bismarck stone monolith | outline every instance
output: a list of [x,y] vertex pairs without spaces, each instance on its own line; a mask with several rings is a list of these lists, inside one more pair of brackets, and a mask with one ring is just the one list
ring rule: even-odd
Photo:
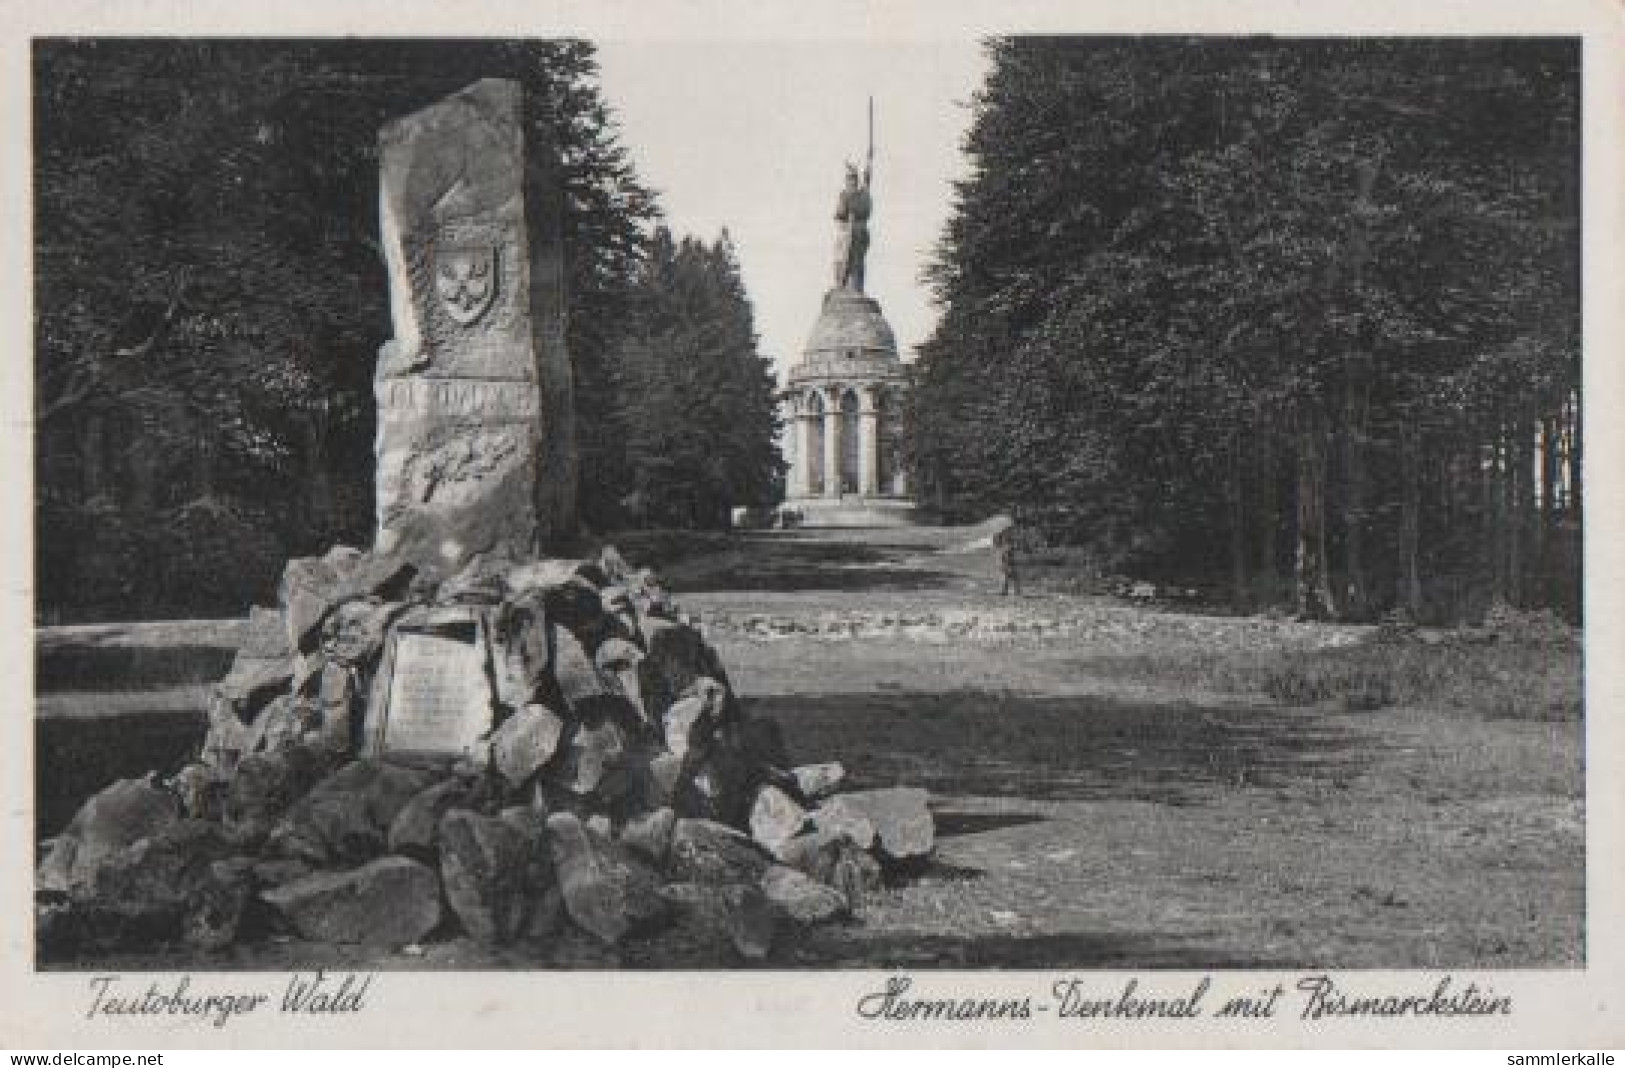
[[376,445],[377,549],[443,571],[476,557],[523,559],[556,538],[561,524],[574,525],[547,487],[561,463],[554,453],[574,450],[568,418],[568,358],[563,349],[556,233],[547,232],[553,198],[532,188],[530,198],[542,201],[538,218],[527,223],[527,187],[555,171],[544,165],[527,169],[519,86],[511,81],[483,80],[428,108],[387,124],[380,132],[382,237],[389,275],[394,336],[381,350],[375,378],[378,419]]

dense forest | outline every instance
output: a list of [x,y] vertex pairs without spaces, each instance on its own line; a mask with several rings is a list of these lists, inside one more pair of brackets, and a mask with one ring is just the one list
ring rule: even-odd
[[990,42],[991,72],[975,99],[966,175],[928,277],[944,316],[923,349],[912,419],[922,495],[952,516],[1018,508],[1052,540],[1088,547],[1098,567],[1200,587],[1240,607],[1286,604],[1305,617],[1469,619],[1495,601],[1578,612],[1582,506],[1578,42],[1562,40],[1019,38]]
[[[377,128],[482,77],[514,78],[523,86],[530,165],[558,167],[580,463],[579,500],[585,523],[599,529],[656,518],[669,524],[726,524],[729,504],[765,504],[779,476],[771,382],[757,348],[749,303],[727,244],[674,243],[660,228],[658,198],[639,178],[599,86],[593,47],[584,41],[140,40],[38,40],[34,55],[36,558],[38,617],[50,621],[236,613],[271,596],[284,560],[341,542],[365,546],[372,533],[372,375],[378,346],[390,336],[387,290],[377,235]],[[731,384],[708,404],[688,406],[682,426],[669,422],[669,375]]]
[[727,525],[733,504],[766,505],[782,498],[784,466],[773,446],[779,430],[775,380],[770,365],[758,355],[752,310],[741,281],[734,250],[726,230],[712,245],[689,237],[676,242],[665,228],[658,228],[639,274],[621,340],[612,353],[615,396],[622,398],[617,432],[623,469],[615,474],[613,484],[633,487],[621,504],[626,519],[639,525],[716,529]]

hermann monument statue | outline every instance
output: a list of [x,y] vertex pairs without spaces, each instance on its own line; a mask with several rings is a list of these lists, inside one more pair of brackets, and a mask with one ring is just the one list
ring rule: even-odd
[[910,522],[913,514],[902,457],[902,402],[909,378],[898,356],[894,334],[877,301],[865,293],[865,266],[871,240],[869,222],[872,214],[873,128],[871,101],[869,151],[862,171],[848,162],[844,185],[837,199],[833,279],[800,360],[789,370],[787,387],[781,392],[791,430],[791,466],[786,507],[800,513],[807,525],[877,526]]
[[872,163],[865,167],[861,181],[855,167],[848,163],[845,186],[838,199],[835,217],[838,222],[834,282],[835,286],[849,288],[861,293],[864,287],[864,261],[869,243],[868,220],[872,210],[872,200],[870,190]]

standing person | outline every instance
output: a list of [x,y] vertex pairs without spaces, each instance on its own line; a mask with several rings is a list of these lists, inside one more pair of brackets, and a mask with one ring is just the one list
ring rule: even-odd
[[1010,524],[994,536],[993,545],[1002,577],[1001,596],[1013,595],[1020,598],[1021,594],[1017,555],[1018,529],[1013,519]]

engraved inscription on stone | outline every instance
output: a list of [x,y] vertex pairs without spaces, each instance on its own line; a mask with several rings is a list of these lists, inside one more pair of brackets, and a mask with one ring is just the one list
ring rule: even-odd
[[398,631],[394,637],[393,662],[385,715],[376,749],[379,756],[457,757],[471,754],[491,725],[491,697],[484,662],[484,646],[472,625],[467,634],[423,631]]
[[535,418],[539,410],[539,400],[535,386],[527,381],[414,378],[386,379],[379,383],[382,407],[388,410],[400,410],[426,416],[472,416],[488,418],[520,420]]

